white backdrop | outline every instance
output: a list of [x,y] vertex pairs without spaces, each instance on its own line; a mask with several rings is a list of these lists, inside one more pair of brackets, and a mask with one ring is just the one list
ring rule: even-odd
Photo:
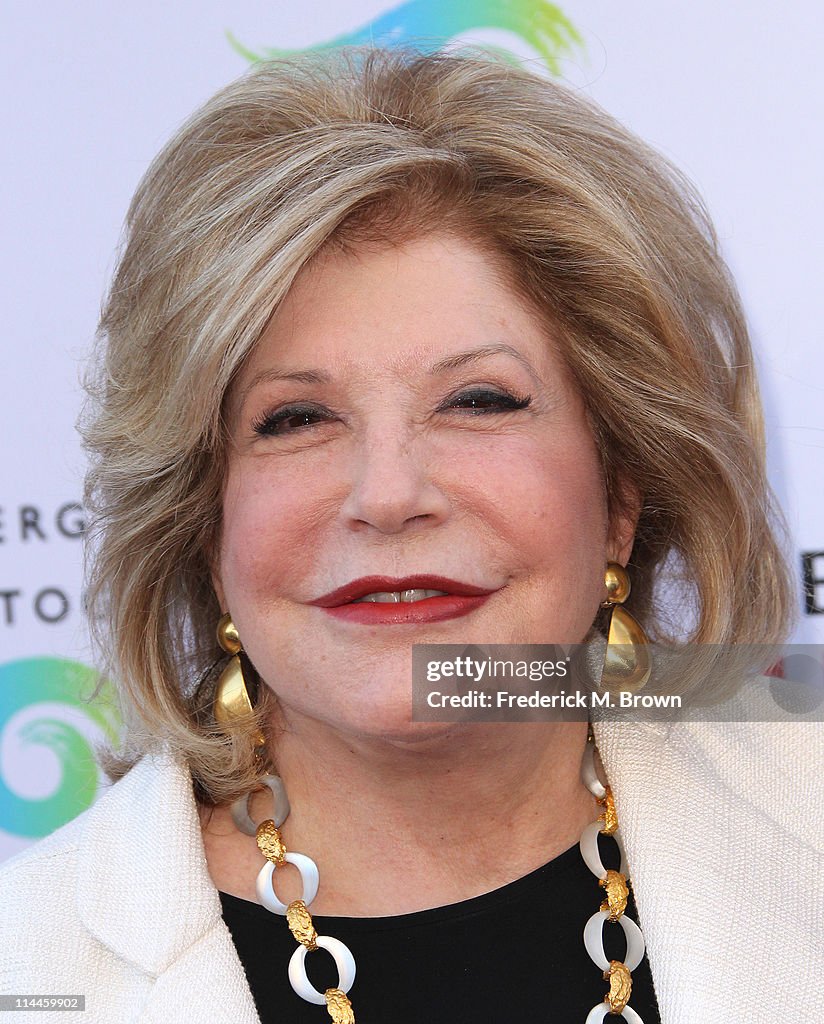
[[[154,153],[193,108],[249,66],[225,33],[252,49],[312,47],[368,25],[463,42],[497,43],[547,69],[528,41],[529,28],[549,6],[544,0],[484,0],[446,4],[327,0],[306,17],[305,5],[219,0],[117,4],[24,4],[18,0],[5,19],[3,38],[5,181],[2,196],[6,243],[2,257],[4,401],[0,405],[0,829],[0,860],[76,815],[91,799],[84,740],[106,726],[78,706],[78,673],[71,664],[88,662],[81,602],[81,483],[83,459],[73,426],[82,400],[78,382],[130,196]],[[561,7],[581,35],[582,45],[560,60],[560,73],[672,158],[693,178],[709,204],[748,311],[758,355],[768,422],[771,476],[794,533],[799,603],[804,606],[803,566],[823,581],[808,595],[797,640],[824,641],[824,530],[819,512],[824,466],[821,411],[824,356],[820,310],[824,216],[820,200],[824,20],[813,0],[718,4],[709,0],[653,5],[635,0],[561,0]],[[517,34],[496,29],[506,14],[524,27]]]

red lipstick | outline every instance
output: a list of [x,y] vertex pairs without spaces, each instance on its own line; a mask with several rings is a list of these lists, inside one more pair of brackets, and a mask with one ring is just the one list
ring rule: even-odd
[[[465,615],[481,605],[494,590],[475,586],[445,577],[429,574],[419,574],[399,578],[375,575],[359,578],[308,603],[321,608],[338,619],[366,624],[388,624],[433,622]],[[410,602],[358,602],[358,598],[377,592],[397,592],[414,589],[437,590],[444,591],[443,595]]]

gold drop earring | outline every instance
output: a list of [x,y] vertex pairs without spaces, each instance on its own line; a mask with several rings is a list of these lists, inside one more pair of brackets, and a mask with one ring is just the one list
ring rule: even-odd
[[[220,646],[230,657],[227,665],[220,674],[215,693],[214,704],[214,718],[220,724],[228,724],[238,717],[244,717],[253,711],[253,703],[250,697],[240,657],[242,648],[237,629],[232,620],[230,614],[226,613],[220,618],[217,628],[217,639]],[[261,754],[266,742],[265,735],[257,729],[252,738],[257,754]]]
[[[227,665],[221,673],[215,692],[213,712],[216,722],[225,724],[240,716],[246,716],[254,707],[248,691],[240,655],[242,648],[238,632],[228,612],[220,618],[217,629],[217,639],[222,649],[231,656]],[[254,753],[262,772],[256,789],[269,788],[274,802],[274,811],[271,819],[263,822],[278,830],[290,813],[290,804],[280,776],[265,770],[266,737],[261,730],[255,730],[251,738],[255,748]],[[231,805],[231,815],[236,827],[245,834],[255,836],[258,830],[250,815],[249,801],[252,794],[252,790],[237,798]]]
[[627,571],[618,563],[608,561],[604,579],[608,598],[602,603],[602,607],[612,609],[608,632],[607,645],[601,682],[603,687],[611,691],[638,691],[645,685],[651,675],[651,662],[648,636],[640,624],[622,605],[629,595],[631,587]]

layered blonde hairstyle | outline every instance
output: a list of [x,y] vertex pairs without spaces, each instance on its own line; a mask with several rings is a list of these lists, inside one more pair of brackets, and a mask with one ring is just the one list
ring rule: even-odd
[[[633,586],[630,608],[655,640],[690,638],[712,644],[778,642],[788,634],[794,602],[782,535],[766,477],[762,415],[744,315],[704,206],[692,187],[673,166],[586,98],[556,82],[478,52],[421,54],[413,49],[352,48],[261,63],[209,100],[172,138],[145,173],[129,209],[125,240],[104,306],[82,430],[91,456],[86,501],[90,512],[88,602],[90,619],[121,700],[125,731],[120,748],[101,752],[103,767],[116,780],[144,753],[168,742],[186,757],[200,801],[219,805],[252,788],[255,776],[248,721],[231,731],[215,726],[201,678],[220,656],[214,633],[220,610],[210,581],[210,558],[218,543],[227,443],[221,411],[232,382],[297,273],[324,245],[395,244],[435,230],[453,231],[485,247],[513,287],[552,328],[584,399],[601,456],[608,500],[614,511],[629,479],[642,499],[630,569]],[[275,697],[261,685],[255,724],[268,722]],[[662,580],[682,595],[681,604],[659,600]]]

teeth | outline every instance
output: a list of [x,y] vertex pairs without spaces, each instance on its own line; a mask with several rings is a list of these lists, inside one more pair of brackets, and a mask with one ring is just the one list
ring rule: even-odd
[[365,595],[352,603],[366,602],[377,603],[400,603],[404,602],[408,603],[423,600],[427,598],[438,596],[445,596],[446,592],[437,590],[415,589],[410,589],[399,592],[378,592]]

